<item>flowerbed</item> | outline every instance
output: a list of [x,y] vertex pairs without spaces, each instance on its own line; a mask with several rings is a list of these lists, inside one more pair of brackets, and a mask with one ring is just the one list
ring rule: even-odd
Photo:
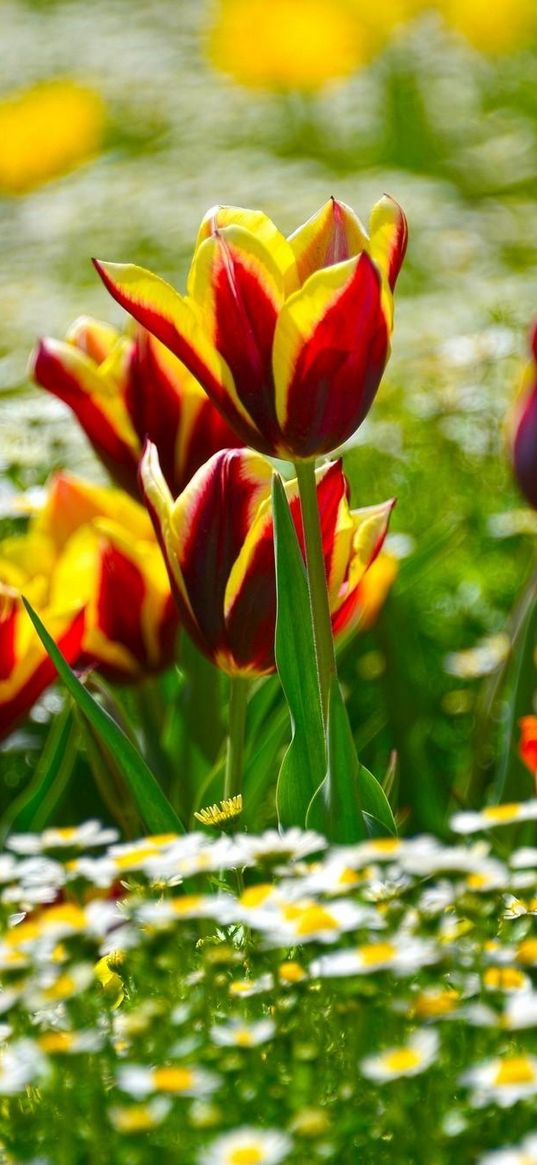
[[[454,816],[452,829],[468,836],[449,846],[429,836],[369,839],[352,846],[330,846],[314,831],[168,835],[118,843],[114,831],[90,821],[79,827],[12,836],[1,860],[3,931],[0,945],[2,1034],[6,1041],[0,1073],[1,1135],[6,1161],[39,1163],[180,1161],[186,1165],[253,1165],[260,1162],[421,1162],[533,1162],[536,1158],[537,1028],[537,849],[531,844],[537,801]],[[475,833],[503,824],[511,841],[495,851]],[[519,1146],[503,1157],[492,1152],[506,1144]]]

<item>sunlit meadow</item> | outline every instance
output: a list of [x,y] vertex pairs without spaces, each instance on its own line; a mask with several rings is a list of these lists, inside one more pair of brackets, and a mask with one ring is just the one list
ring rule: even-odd
[[537,99],[537,14],[533,0],[331,0],[159,0],[151,5],[54,0],[1,2],[0,181],[0,801],[0,1159],[3,1165],[173,1165],[301,1165],[308,1160],[345,1165],[534,1165],[537,1161],[537,615],[535,606],[537,509]]

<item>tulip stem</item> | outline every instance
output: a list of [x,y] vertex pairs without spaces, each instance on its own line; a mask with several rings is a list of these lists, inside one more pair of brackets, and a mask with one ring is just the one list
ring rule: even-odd
[[230,676],[227,749],[224,788],[225,801],[242,793],[243,765],[246,713],[249,681],[246,677],[234,675]]
[[337,674],[323,547],[315,475],[315,461],[296,461],[295,468],[300,498],[312,621],[316,651],[321,704],[325,725],[327,720],[330,685],[332,677]]

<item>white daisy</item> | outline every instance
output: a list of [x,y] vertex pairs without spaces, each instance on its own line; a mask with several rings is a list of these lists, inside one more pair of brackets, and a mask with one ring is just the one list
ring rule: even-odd
[[475,1165],[537,1165],[537,1133],[532,1133],[522,1141],[518,1147],[510,1147],[494,1150],[480,1157]]
[[435,1030],[428,1029],[417,1032],[411,1036],[407,1044],[389,1049],[375,1056],[368,1057],[361,1062],[359,1066],[363,1075],[372,1080],[381,1083],[402,1077],[415,1076],[429,1068],[436,1058],[439,1046],[439,1037]]
[[276,1165],[285,1160],[292,1148],[291,1139],[285,1134],[277,1130],[269,1129],[265,1130],[244,1126],[219,1137],[206,1149],[202,1152],[198,1160],[199,1165]]
[[476,1107],[481,1107],[494,1102],[502,1107],[508,1107],[520,1100],[526,1099],[537,1094],[537,1058],[527,1054],[521,1054],[494,1058],[473,1067],[461,1076],[460,1082],[472,1090],[471,1103]]
[[494,826],[509,825],[517,822],[537,819],[537,799],[533,799],[523,802],[517,802],[488,806],[479,812],[468,811],[457,813],[451,818],[451,828],[456,832],[465,834],[488,829]]

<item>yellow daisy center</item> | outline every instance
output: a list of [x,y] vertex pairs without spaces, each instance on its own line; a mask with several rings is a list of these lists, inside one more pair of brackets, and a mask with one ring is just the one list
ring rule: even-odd
[[389,943],[374,943],[358,948],[358,953],[360,958],[365,965],[372,966],[379,963],[392,961],[397,952],[396,947]]
[[153,1070],[152,1079],[155,1090],[169,1092],[182,1092],[192,1087],[193,1081],[193,1074],[190,1069],[182,1067],[166,1067]]
[[389,1072],[399,1073],[411,1070],[418,1067],[422,1061],[422,1056],[417,1050],[409,1048],[402,1048],[386,1054],[383,1058],[383,1062]]
[[533,1066],[528,1057],[524,1056],[506,1058],[501,1064],[496,1074],[493,1082],[495,1086],[505,1086],[521,1084],[533,1083],[537,1081],[537,1075]]

